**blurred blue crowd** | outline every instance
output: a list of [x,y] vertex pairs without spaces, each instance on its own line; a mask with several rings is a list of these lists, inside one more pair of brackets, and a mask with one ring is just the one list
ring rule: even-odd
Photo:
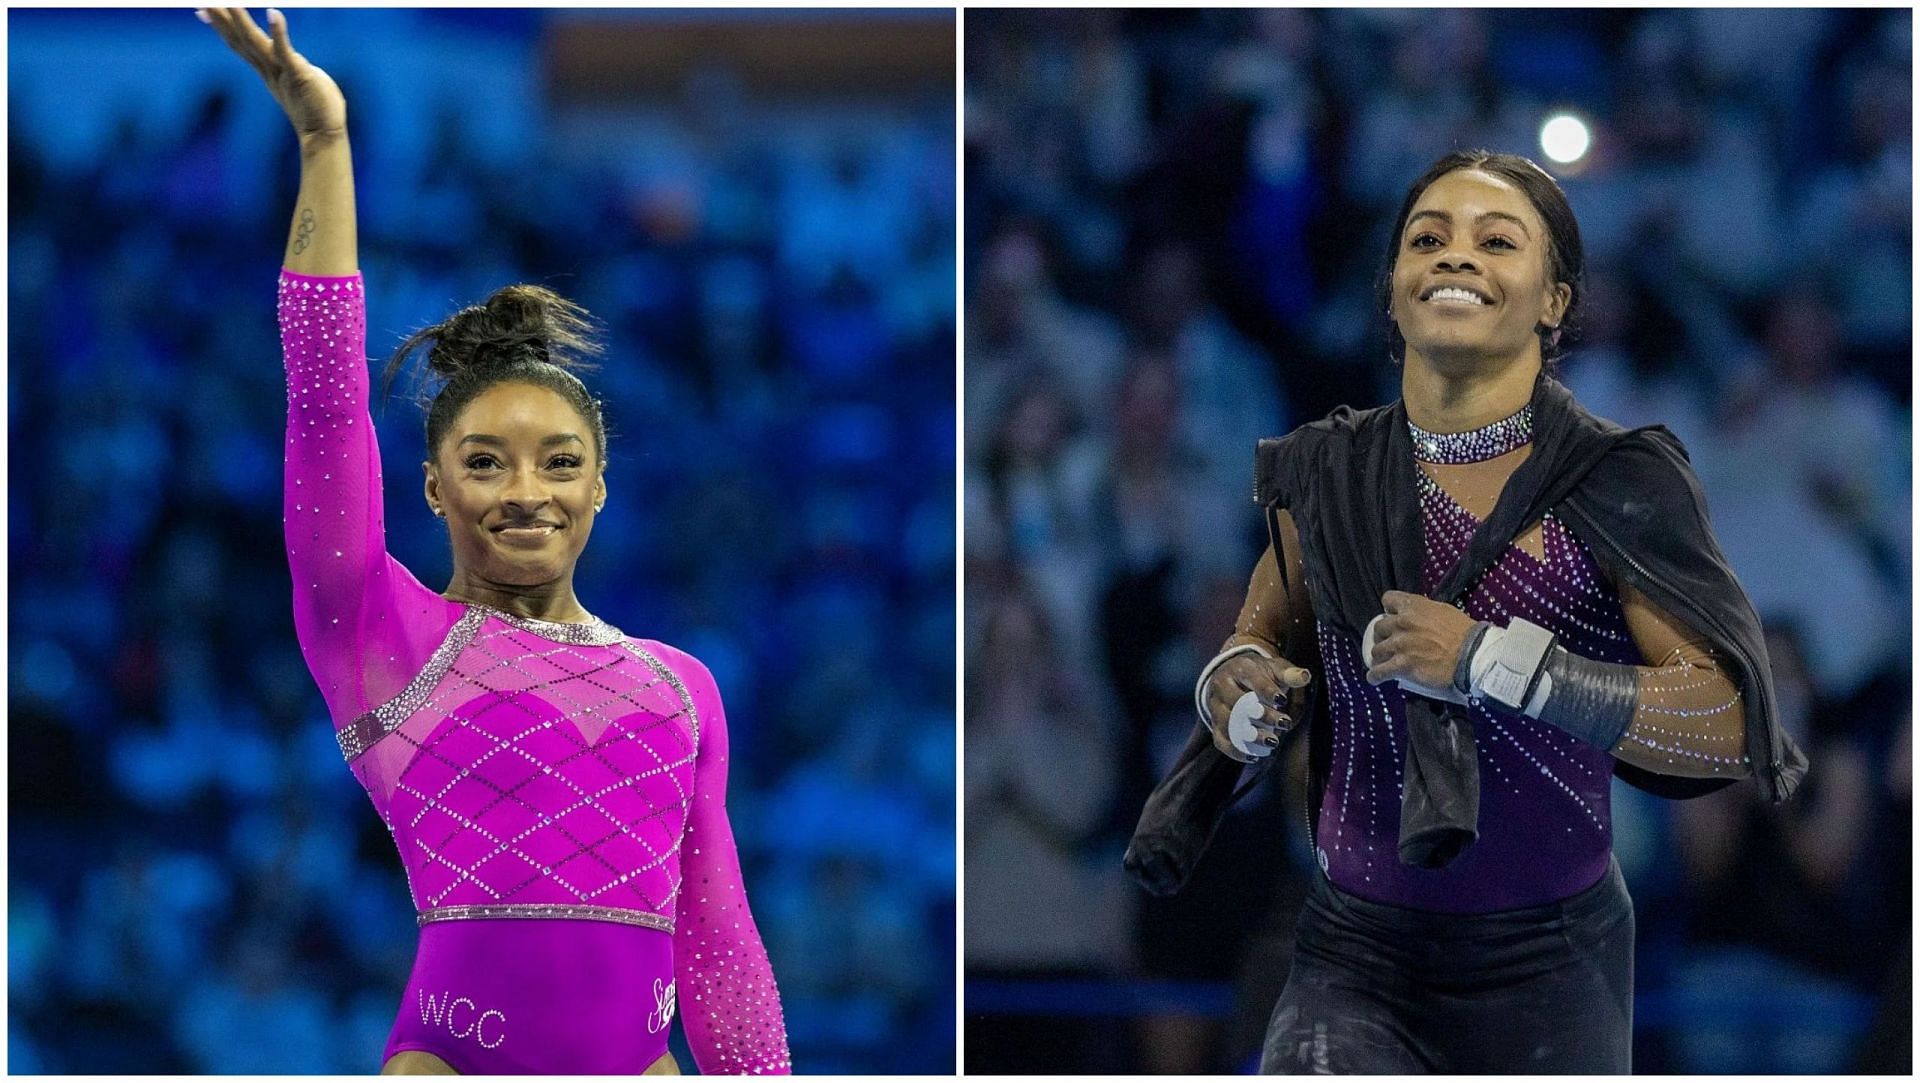
[[1252,447],[1343,404],[1378,406],[1400,393],[1375,295],[1394,214],[1410,183],[1449,149],[1484,146],[1541,160],[1541,123],[1559,109],[1585,117],[1595,137],[1586,159],[1554,168],[1578,216],[1588,258],[1587,318],[1560,375],[1593,412],[1627,425],[1666,423],[1690,449],[1721,544],[1766,622],[1785,723],[1813,759],[1805,788],[1787,806],[1767,807],[1748,783],[1684,804],[1615,788],[1616,847],[1640,915],[1635,1069],[1674,1072],[1910,1071],[1912,13],[1905,10],[1338,11],[972,11],[965,25],[965,804],[969,1071],[1211,1071],[1249,1069],[1288,965],[1293,917],[1310,860],[1278,786],[1263,786],[1234,810],[1183,896],[1151,900],[1123,878],[1119,857],[1147,793],[1193,728],[1192,680],[1230,631],[1265,532],[1250,500]]
[[[566,12],[490,21],[466,12],[293,11],[294,43],[342,84],[352,113],[373,363],[409,332],[514,281],[540,282],[584,304],[606,325],[607,359],[589,384],[608,406],[611,494],[577,574],[582,602],[616,626],[687,649],[710,665],[726,698],[733,749],[729,802],[750,895],[783,994],[795,1065],[809,1072],[952,1072],[954,1001],[954,117],[949,77],[916,94],[761,97],[724,65],[704,66],[680,95],[569,107],[540,97],[543,33]],[[325,708],[295,646],[281,528],[282,384],[273,290],[299,170],[290,131],[252,72],[185,12],[10,12],[9,246],[10,650],[9,1070],[16,1072],[373,1072],[412,959],[416,924],[393,844],[339,757]],[[430,587],[451,571],[443,533],[418,494],[424,423],[402,387],[376,413],[387,480],[388,548]]]

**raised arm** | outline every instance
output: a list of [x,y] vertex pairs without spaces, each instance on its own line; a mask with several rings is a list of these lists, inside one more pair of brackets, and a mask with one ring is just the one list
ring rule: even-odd
[[345,276],[358,274],[356,212],[349,142],[344,128],[335,133],[308,133],[300,136],[301,182],[282,265],[290,272],[319,276]]
[[338,727],[346,725],[402,689],[446,623],[432,596],[385,553],[380,461],[369,408],[370,382],[365,346],[365,300],[357,266],[353,185],[342,95],[330,77],[292,50],[284,16],[269,14],[270,38],[240,9],[205,9],[198,14],[260,75],[293,124],[300,145],[302,179],[278,289],[278,313],[288,386],[283,509],[297,637]]
[[682,882],[675,916],[674,953],[678,1008],[689,1047],[702,1074],[790,1074],[791,1064],[783,1013],[771,965],[749,908],[726,804],[729,746],[725,716],[717,687],[706,667],[683,652],[667,648],[659,653],[685,684],[697,712],[699,728],[693,796],[680,852]]
[[[1232,759],[1245,762],[1268,755],[1295,721],[1289,709],[1290,694],[1310,682],[1310,673],[1287,659],[1286,651],[1296,650],[1313,628],[1296,525],[1287,510],[1275,512],[1271,544],[1255,566],[1234,632],[1224,643],[1220,654],[1205,667],[1196,688],[1196,707],[1212,734],[1215,748]],[[1257,698],[1241,710],[1242,720],[1234,721],[1235,707],[1251,692]],[[1250,707],[1257,703],[1261,713],[1247,719]]]
[[261,31],[244,9],[205,8],[196,12],[259,74],[293,126],[301,151],[301,182],[284,258],[286,270],[309,276],[348,276],[358,273],[356,213],[344,97],[332,78],[293,49],[284,15],[270,8],[268,18],[271,35]]

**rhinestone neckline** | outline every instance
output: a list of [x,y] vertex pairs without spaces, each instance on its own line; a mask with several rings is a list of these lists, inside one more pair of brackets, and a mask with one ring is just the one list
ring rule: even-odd
[[1408,421],[1408,427],[1414,446],[1414,457],[1421,462],[1440,465],[1469,464],[1488,460],[1506,454],[1532,442],[1533,405],[1529,404],[1514,414],[1485,426],[1464,432],[1443,434],[1429,432]]
[[554,622],[525,617],[476,603],[463,603],[471,610],[479,610],[508,624],[543,638],[559,643],[574,645],[608,645],[620,642],[626,638],[619,629],[589,614],[585,622]]

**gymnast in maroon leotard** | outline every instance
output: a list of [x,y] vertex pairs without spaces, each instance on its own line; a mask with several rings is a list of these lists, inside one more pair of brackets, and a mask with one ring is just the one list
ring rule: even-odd
[[269,38],[240,10],[202,14],[267,80],[302,136],[302,185],[278,301],[288,387],[284,524],[300,646],[329,706],[342,752],[398,845],[421,929],[418,955],[382,1059],[386,1072],[626,1074],[675,1072],[666,1037],[677,1014],[703,1073],[786,1073],[790,1065],[779,995],[745,895],[725,803],[728,743],[720,696],[705,666],[672,646],[628,636],[584,610],[572,593],[572,570],[607,492],[603,474],[606,433],[598,404],[564,365],[587,345],[582,311],[543,289],[512,286],[407,341],[394,365],[422,346],[444,383],[428,414],[427,502],[448,524],[456,569],[444,594],[425,588],[385,551],[379,457],[370,414],[363,283],[354,269],[353,203],[343,103],[329,78],[291,50],[283,17],[271,16]]

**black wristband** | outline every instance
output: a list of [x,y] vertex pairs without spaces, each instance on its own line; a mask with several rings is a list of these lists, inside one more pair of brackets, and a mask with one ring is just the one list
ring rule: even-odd
[[1471,696],[1471,662],[1487,632],[1492,626],[1491,621],[1477,621],[1470,631],[1460,653],[1452,679],[1452,686],[1455,691],[1464,696]]

